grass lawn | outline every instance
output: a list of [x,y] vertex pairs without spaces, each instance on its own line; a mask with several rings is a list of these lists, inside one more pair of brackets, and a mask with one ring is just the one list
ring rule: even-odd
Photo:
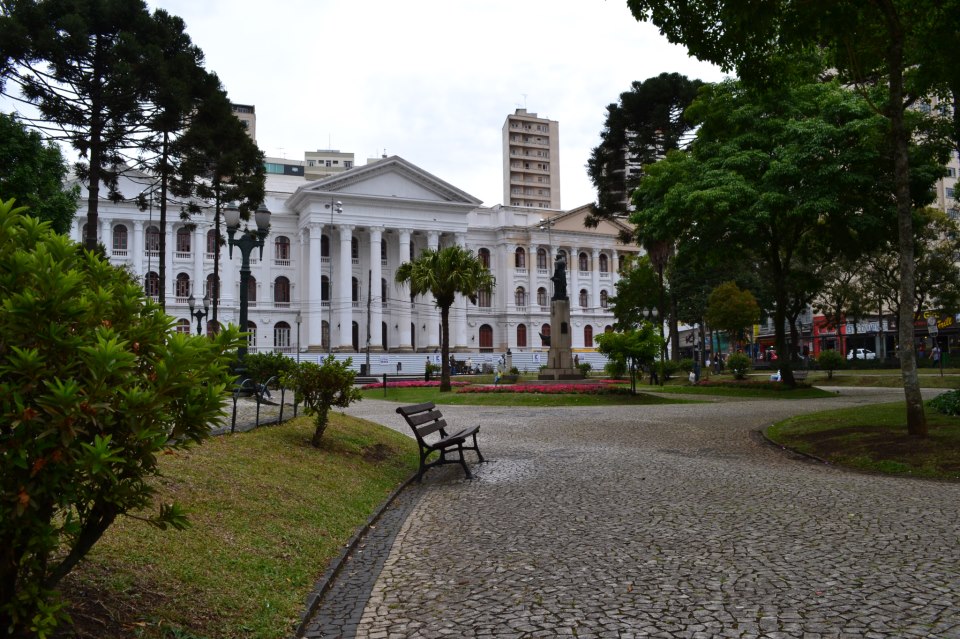
[[[865,369],[863,370],[844,370],[834,371],[833,378],[829,380],[827,372],[821,371],[810,371],[806,383],[810,384],[828,386],[865,386],[903,388],[900,369]],[[940,376],[940,369],[922,368],[918,370],[919,384],[924,388],[960,388],[960,369],[944,369],[944,375]],[[762,373],[751,373],[751,379],[768,379],[770,373],[766,371]]]
[[765,433],[771,440],[799,451],[813,455],[838,465],[864,470],[897,475],[960,480],[960,418],[942,415],[927,406],[926,413],[930,436],[922,441],[907,437],[904,402],[898,402],[815,413],[794,417],[769,427]]
[[570,406],[640,405],[682,403],[686,401],[648,395],[638,385],[638,394],[633,396],[621,394],[609,395],[574,394],[547,394],[496,392],[486,393],[457,393],[455,388],[449,392],[441,393],[436,387],[412,388],[386,388],[386,394],[382,388],[362,391],[364,398],[392,401],[401,404],[412,404],[430,402],[440,405],[466,405],[543,407]]
[[159,501],[177,501],[188,510],[192,526],[185,531],[160,531],[131,518],[120,518],[95,547],[87,561],[68,579],[64,592],[76,603],[69,609],[79,628],[78,636],[109,639],[129,637],[180,639],[288,638],[305,608],[305,598],[329,563],[380,502],[418,467],[415,441],[388,429],[331,412],[331,423],[325,433],[321,450],[309,446],[313,420],[301,417],[283,425],[207,440],[203,445],[163,458]]
[[729,386],[716,385],[712,386],[694,386],[687,384],[665,384],[662,388],[658,386],[644,386],[644,391],[691,395],[775,399],[802,399],[836,397],[834,393],[811,387],[801,387],[793,389],[788,389],[777,383],[763,383],[753,382],[738,388],[731,379]]

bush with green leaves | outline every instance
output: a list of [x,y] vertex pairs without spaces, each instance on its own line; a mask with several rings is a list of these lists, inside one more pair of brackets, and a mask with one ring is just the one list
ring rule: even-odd
[[161,528],[186,526],[185,514],[174,504],[164,504],[150,515],[159,454],[203,440],[221,413],[235,348],[242,343],[237,329],[226,329],[212,339],[176,333],[173,320],[148,298],[131,274],[106,262],[12,206],[12,199],[0,207],[0,446],[0,634],[46,637],[65,618],[56,589],[61,579],[77,565],[118,517],[137,511],[137,518]]
[[955,416],[960,415],[960,390],[954,390],[942,394],[935,398],[929,401],[929,405],[938,412],[946,415]]
[[621,379],[627,375],[627,366],[626,362],[623,358],[615,357],[611,357],[605,365],[604,370],[607,376],[614,379]]
[[575,366],[584,377],[589,377],[592,370],[592,365],[588,362],[581,362]]
[[670,380],[677,372],[679,368],[678,363],[668,359],[661,362],[656,362],[656,369],[662,380],[665,381]]
[[352,362],[351,357],[339,363],[331,354],[320,363],[302,362],[293,366],[281,379],[281,383],[287,388],[291,388],[304,404],[306,413],[314,416],[315,431],[310,443],[315,447],[319,447],[324,432],[329,422],[329,410],[333,407],[345,408],[354,402],[362,399],[361,391],[354,386],[355,374],[351,368]]
[[244,376],[251,379],[257,384],[264,384],[272,378],[276,378],[278,385],[283,375],[290,371],[297,363],[284,354],[277,352],[271,353],[257,353],[247,354],[243,360]]
[[746,379],[748,373],[751,368],[751,361],[749,357],[742,353],[732,353],[726,359],[726,365],[730,370],[734,376],[735,379],[742,380]]
[[827,371],[828,379],[832,379],[834,371],[843,368],[846,364],[846,360],[842,354],[834,350],[827,350],[821,352],[817,359],[817,364],[820,369]]
[[689,373],[693,371],[695,367],[694,359],[690,358],[681,358],[678,363],[679,370],[683,371],[685,373]]

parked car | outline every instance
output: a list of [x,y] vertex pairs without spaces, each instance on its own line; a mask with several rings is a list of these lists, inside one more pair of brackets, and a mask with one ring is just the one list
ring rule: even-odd
[[864,348],[858,348],[856,349],[852,349],[848,352],[847,357],[848,360],[860,359],[867,360],[872,360],[876,359],[876,355],[874,352]]

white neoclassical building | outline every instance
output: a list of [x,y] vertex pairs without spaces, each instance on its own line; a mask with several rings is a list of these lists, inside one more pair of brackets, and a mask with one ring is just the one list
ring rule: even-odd
[[[547,350],[540,335],[548,332],[553,256],[560,250],[566,255],[574,348],[589,352],[594,346],[594,336],[612,326],[614,318],[607,304],[626,256],[639,248],[618,243],[619,224],[606,222],[593,229],[583,225],[587,207],[566,211],[503,206],[483,207],[478,199],[395,155],[313,182],[291,175],[268,175],[266,205],[273,215],[262,259],[255,252],[248,295],[252,349],[310,353],[365,351],[369,325],[370,351],[381,353],[434,352],[440,345],[439,314],[431,299],[414,298],[393,279],[398,266],[424,250],[458,244],[475,252],[494,273],[497,285],[492,294],[481,294],[475,305],[462,297],[451,310],[451,351],[463,353],[533,353]],[[180,331],[197,330],[186,303],[192,294],[198,300],[213,289],[215,238],[211,213],[184,223],[179,217],[179,207],[171,206],[167,216],[165,297],[167,312],[178,319]],[[101,201],[99,237],[113,263],[126,265],[143,280],[147,294],[158,296],[159,231],[157,205],[142,211],[130,202],[113,203]],[[238,323],[240,251],[230,258],[226,247],[221,247],[219,322]],[[133,174],[121,184],[126,197],[132,200],[144,190],[146,181]],[[86,220],[84,200],[73,227],[73,238],[79,240]]]

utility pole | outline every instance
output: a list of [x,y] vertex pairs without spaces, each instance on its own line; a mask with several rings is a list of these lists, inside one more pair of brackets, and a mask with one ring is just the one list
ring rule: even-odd
[[371,314],[372,292],[372,269],[368,269],[368,294],[366,320],[366,366],[367,374],[371,376],[370,361],[370,351],[371,329]]

